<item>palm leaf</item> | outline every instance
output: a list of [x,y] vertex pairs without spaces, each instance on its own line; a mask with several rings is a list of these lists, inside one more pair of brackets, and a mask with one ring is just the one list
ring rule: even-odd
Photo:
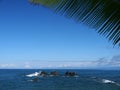
[[75,21],[83,23],[93,28],[100,34],[107,38],[107,39],[113,43],[113,45],[117,45],[120,46],[120,1],[118,0],[30,0],[31,3],[41,5],[45,7],[47,7],[55,11],[56,12],[61,14],[69,18],[73,18]]

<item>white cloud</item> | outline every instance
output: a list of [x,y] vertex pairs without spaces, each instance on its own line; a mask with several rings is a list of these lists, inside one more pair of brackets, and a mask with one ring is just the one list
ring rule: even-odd
[[103,58],[98,60],[97,63],[98,61],[99,65],[106,66],[104,65],[109,66],[116,67],[120,67],[120,55],[116,55],[118,56],[114,56],[110,59]]
[[30,68],[32,67],[28,64],[26,64],[25,63],[24,68]]
[[34,68],[38,69],[42,68],[40,69],[47,68],[94,68],[109,67],[116,67],[120,68],[120,55],[116,56],[115,56],[110,59],[104,58],[100,58],[99,60],[93,61],[53,61],[55,62],[51,61],[47,62],[48,61],[42,61],[36,60],[24,62],[19,63],[15,64],[0,64],[0,68],[25,68],[30,69]]
[[13,68],[18,67],[14,64],[0,64],[0,68]]
[[86,68],[91,67],[91,68],[93,67],[97,67],[99,64],[99,62],[95,61],[79,61],[73,62],[75,61],[71,62],[73,61],[69,62],[70,61],[66,62],[63,61],[59,62],[61,61],[57,62],[58,61],[54,62],[43,62],[39,61],[35,62],[37,61],[34,61],[24,64],[24,67],[27,68]]

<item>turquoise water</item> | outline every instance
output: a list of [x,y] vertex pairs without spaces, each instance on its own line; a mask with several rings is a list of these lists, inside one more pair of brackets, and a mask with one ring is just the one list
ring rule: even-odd
[[[22,70],[18,69],[14,70],[10,69],[9,70],[1,69],[0,72],[0,90],[120,90],[120,71],[118,70],[114,71],[110,70],[106,71],[108,70],[68,70],[71,71],[76,71],[79,75],[79,77],[65,77],[64,74],[67,71],[65,70],[57,70],[60,74],[60,76],[52,77],[39,77],[37,82],[33,82],[34,77],[26,77],[26,75],[33,73],[37,71],[42,71],[40,70]],[[106,83],[102,82],[103,79],[108,80],[114,81],[116,83]],[[49,72],[53,71],[55,70],[43,70]]]

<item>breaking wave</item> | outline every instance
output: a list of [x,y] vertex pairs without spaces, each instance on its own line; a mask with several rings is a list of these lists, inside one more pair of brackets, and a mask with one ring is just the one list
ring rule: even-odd
[[116,82],[111,80],[98,78],[96,77],[92,77],[95,81],[100,83],[107,84],[114,84],[118,86],[120,86],[120,84]]
[[31,74],[25,75],[28,77],[35,77],[40,76],[38,75],[42,72],[40,71],[41,72],[36,72]]

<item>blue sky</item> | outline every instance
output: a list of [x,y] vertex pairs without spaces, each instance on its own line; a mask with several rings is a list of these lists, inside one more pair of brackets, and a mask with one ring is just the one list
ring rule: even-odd
[[[44,8],[40,6],[35,6],[31,4],[26,0],[1,0],[0,3],[0,56],[0,68],[40,68],[35,66],[36,63],[39,67],[41,62],[43,63],[43,66],[49,64],[47,63],[51,62],[51,66],[49,67],[57,67],[54,65],[60,63],[61,66],[64,66],[65,62],[67,62],[68,67],[69,66],[73,67],[70,63],[68,66],[68,63],[74,62],[73,63],[84,62],[82,61],[86,62],[86,68],[88,62],[98,61],[102,58],[106,58],[110,60],[114,57],[120,55],[120,50],[117,46],[113,48],[113,45],[109,42],[106,39],[95,32],[94,29],[90,28],[85,25],[78,23],[71,19],[65,18],[65,17],[55,13],[48,9]],[[34,61],[34,66],[29,63],[33,63]],[[81,67],[84,65],[81,63]],[[119,58],[118,56],[119,60],[120,62],[120,56]],[[78,67],[80,66],[79,64]]]

